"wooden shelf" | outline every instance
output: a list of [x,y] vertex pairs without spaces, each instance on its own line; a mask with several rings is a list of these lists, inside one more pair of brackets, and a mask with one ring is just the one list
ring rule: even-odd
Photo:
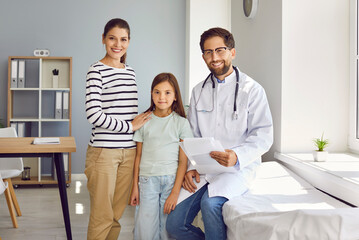
[[10,88],[11,91],[37,91],[40,89],[38,88]]
[[68,88],[41,88],[41,90],[46,91],[70,91],[70,89]]
[[[31,185],[46,184],[50,185],[55,184],[57,184],[57,180],[54,180],[54,178],[50,176],[42,176],[41,178],[41,182],[38,181],[38,176],[31,176],[31,179],[29,180],[22,180],[21,177],[13,178],[12,181],[13,185]],[[66,184],[70,184],[71,183],[71,179],[70,178],[67,182],[66,180]]]
[[[22,56],[10,56],[8,59],[8,85],[7,126],[15,125],[25,129],[19,136],[28,137],[62,137],[71,136],[72,102],[72,57],[44,57]],[[40,176],[31,176],[31,180],[27,181],[21,180],[21,177],[14,179],[14,185],[49,184],[57,184],[56,180],[49,176],[53,171],[53,163],[48,159],[36,158],[31,161],[31,167],[34,175]],[[12,61],[24,61],[25,68],[24,73],[24,87],[11,86]],[[68,117],[62,118],[55,118],[55,113],[56,95],[60,91],[62,96],[66,92],[68,96]],[[69,175],[68,185],[71,181],[71,155],[69,152],[68,157],[68,161],[64,166],[68,166],[67,171]],[[54,89],[53,80],[53,69],[59,69],[58,84]],[[24,166],[30,162],[28,158],[24,158]]]

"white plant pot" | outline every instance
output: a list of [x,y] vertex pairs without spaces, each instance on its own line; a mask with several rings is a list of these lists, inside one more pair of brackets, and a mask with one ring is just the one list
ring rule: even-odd
[[328,152],[326,151],[314,151],[313,153],[314,161],[320,162],[325,161],[327,160],[328,156]]
[[59,86],[58,82],[59,80],[59,76],[57,75],[53,75],[52,84],[53,82],[52,86],[53,84],[53,88],[58,88]]

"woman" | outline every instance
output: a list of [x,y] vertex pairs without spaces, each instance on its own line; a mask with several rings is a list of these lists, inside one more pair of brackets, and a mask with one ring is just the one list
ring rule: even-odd
[[86,112],[88,121],[93,125],[92,133],[87,151],[85,173],[88,179],[87,185],[90,196],[90,216],[87,239],[117,239],[120,232],[121,226],[118,221],[121,217],[128,202],[132,184],[134,159],[136,152],[136,145],[133,139],[133,132],[143,126],[150,118],[150,112],[137,115],[138,111],[137,87],[134,70],[126,64],[126,53],[130,40],[130,29],[128,24],[124,19],[111,19],[106,25],[102,37],[102,41],[106,49],[106,54],[104,58],[91,65],[87,75],[86,90]]

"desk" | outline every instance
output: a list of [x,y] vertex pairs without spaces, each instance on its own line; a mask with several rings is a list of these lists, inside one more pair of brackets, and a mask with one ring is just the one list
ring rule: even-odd
[[60,137],[60,144],[51,144],[33,145],[32,142],[35,137],[26,137],[22,138],[0,138],[0,157],[53,157],[56,169],[58,179],[58,183],[59,191],[62,207],[63,215],[66,231],[67,239],[71,240],[72,238],[70,218],[69,214],[65,175],[64,172],[63,153],[71,152],[75,152],[76,148],[75,139],[72,137]]
[[355,206],[359,206],[359,156],[351,153],[329,153],[327,161],[323,162],[314,162],[313,157],[311,153],[275,153],[274,157],[290,169],[306,180],[315,187],[321,190],[347,202]]

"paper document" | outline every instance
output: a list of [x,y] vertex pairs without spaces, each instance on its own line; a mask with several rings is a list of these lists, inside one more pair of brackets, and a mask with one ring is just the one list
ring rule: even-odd
[[58,138],[36,138],[33,140],[33,144],[60,144],[60,139]]
[[225,151],[221,143],[213,138],[185,138],[180,144],[181,148],[183,149],[191,163],[194,166],[198,173],[203,174],[214,174],[226,172],[236,172],[236,169],[233,167],[227,167],[220,165],[217,161],[210,157],[210,152],[215,151],[219,151],[223,152]]
[[[177,201],[177,205],[184,200],[191,196],[193,193],[190,192],[186,190],[182,187],[180,191],[180,193]],[[193,181],[197,187],[198,188],[194,191],[196,192],[206,184],[208,182],[205,179],[204,175],[201,175],[200,177],[200,181],[201,182],[197,183],[194,177],[193,180]]]

